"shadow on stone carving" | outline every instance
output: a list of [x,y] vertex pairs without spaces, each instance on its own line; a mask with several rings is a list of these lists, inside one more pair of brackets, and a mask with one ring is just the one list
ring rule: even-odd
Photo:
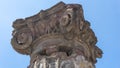
[[51,8],[46,10],[42,10],[37,14],[33,16],[23,19],[17,19],[17,20],[13,22],[13,26],[14,30],[12,34],[13,36],[12,40],[11,38],[11,43],[14,49],[18,52],[22,54],[25,54],[30,55],[31,61],[30,59],[30,64],[28,68],[95,68],[96,58],[101,58],[102,56],[102,51],[96,46],[97,40],[97,39],[94,33],[90,27],[90,23],[84,19],[83,10],[81,5],[79,4],[66,4],[62,2],[60,2]]

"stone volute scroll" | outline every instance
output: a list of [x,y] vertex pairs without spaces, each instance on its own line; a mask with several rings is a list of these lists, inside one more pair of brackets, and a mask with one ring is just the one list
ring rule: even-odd
[[19,53],[27,55],[31,56],[30,57],[30,65],[27,67],[30,68],[95,68],[95,63],[97,62],[96,58],[100,58],[102,57],[102,53],[101,49],[96,46],[97,40],[97,39],[93,31],[90,27],[90,23],[84,18],[82,6],[79,4],[66,4],[62,2],[60,2],[54,6],[50,8],[45,10],[41,10],[40,12],[33,16],[25,18],[26,19],[18,19],[13,22],[13,27],[14,29],[12,33],[13,38],[11,40],[12,47]]

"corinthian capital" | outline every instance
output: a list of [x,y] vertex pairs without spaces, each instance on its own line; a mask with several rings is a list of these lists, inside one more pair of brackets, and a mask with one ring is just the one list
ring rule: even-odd
[[14,49],[18,52],[22,54],[26,54],[30,56],[30,64],[28,68],[95,68],[96,58],[101,58],[102,56],[102,51],[96,46],[97,40],[97,39],[94,33],[90,27],[90,23],[84,18],[82,6],[79,4],[66,4],[62,2],[61,2],[46,10],[42,10],[37,14],[33,16],[23,19],[16,19],[18,20],[14,21],[13,26],[14,30],[13,31],[13,37],[11,41],[11,43]]

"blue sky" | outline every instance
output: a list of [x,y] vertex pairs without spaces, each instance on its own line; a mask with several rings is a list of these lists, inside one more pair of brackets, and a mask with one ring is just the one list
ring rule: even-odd
[[103,53],[103,58],[99,59],[96,65],[96,68],[120,68],[120,30],[120,0],[82,0],[0,0],[0,43],[0,68],[26,68],[29,64],[29,56],[19,54],[14,50],[13,49],[10,43],[11,35],[13,29],[12,27],[12,23],[15,19],[28,17],[33,15],[37,13],[42,9],[46,9],[51,7],[60,1],[62,1],[66,3],[75,3],[82,4],[84,11],[84,15],[85,19],[89,21],[91,23],[91,27],[94,31],[98,39],[97,45],[103,50],[104,54]]

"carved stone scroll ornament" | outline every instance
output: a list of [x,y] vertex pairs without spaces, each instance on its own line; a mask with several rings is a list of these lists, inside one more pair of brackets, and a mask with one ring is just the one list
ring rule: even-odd
[[97,39],[94,33],[90,27],[90,23],[84,19],[82,6],[78,4],[65,4],[62,2],[59,3],[51,8],[46,10],[43,10],[39,13],[33,16],[23,19],[17,19],[13,24],[14,31],[13,32],[13,37],[11,41],[11,43],[14,49],[18,52],[22,54],[25,54],[30,55],[30,64],[28,68],[95,68],[96,58],[101,58],[102,56],[102,52],[96,45]]

